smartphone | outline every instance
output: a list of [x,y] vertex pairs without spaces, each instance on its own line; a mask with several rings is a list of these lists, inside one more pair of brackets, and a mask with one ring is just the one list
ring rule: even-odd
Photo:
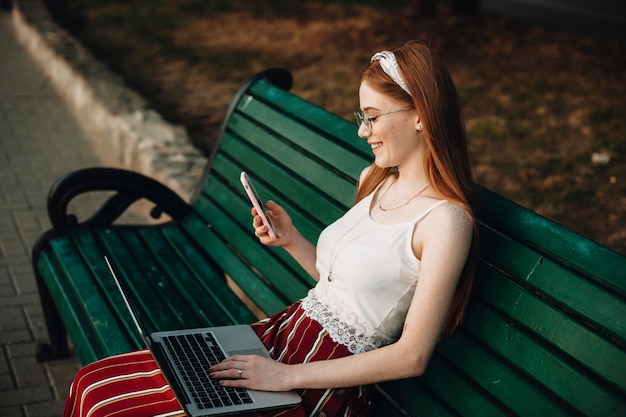
[[263,203],[246,172],[242,171],[240,175],[240,180],[251,202],[255,208],[258,214],[261,218],[263,224],[268,228],[268,234],[272,239],[276,239],[276,235],[272,224],[267,213],[267,211],[263,204]]

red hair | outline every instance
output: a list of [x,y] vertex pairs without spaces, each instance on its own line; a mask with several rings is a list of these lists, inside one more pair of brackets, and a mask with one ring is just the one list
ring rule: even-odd
[[[396,58],[400,72],[412,95],[409,95],[384,72],[378,61],[371,62],[362,73],[361,80],[377,91],[397,101],[406,103],[408,107],[415,108],[419,116],[426,145],[424,164],[430,185],[434,191],[447,200],[462,207],[473,217],[472,211],[474,190],[473,173],[470,154],[461,112],[461,108],[455,86],[445,66],[433,55],[428,47],[417,41],[410,41],[392,51]],[[461,323],[470,295],[478,258],[478,232],[475,221],[473,239],[467,261],[459,280],[441,335],[441,340],[452,333]],[[383,180],[396,172],[395,168],[381,168],[373,164],[368,173],[359,186],[357,201],[372,193]]]

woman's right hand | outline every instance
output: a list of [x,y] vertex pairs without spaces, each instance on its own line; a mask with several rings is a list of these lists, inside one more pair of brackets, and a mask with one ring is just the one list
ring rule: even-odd
[[267,227],[262,222],[261,218],[254,207],[252,208],[251,213],[253,217],[253,226],[255,230],[255,234],[259,239],[262,244],[269,246],[286,246],[290,244],[294,226],[290,217],[284,209],[276,203],[272,201],[268,201],[263,205],[268,209],[266,213],[272,225],[273,225],[276,238],[274,239],[269,236]]
[[267,215],[274,227],[276,238],[273,239],[269,236],[267,228],[263,224],[261,218],[253,207],[251,213],[253,217],[253,226],[255,230],[255,234],[259,239],[262,244],[269,246],[279,246],[286,250],[307,272],[316,281],[320,278],[316,268],[316,250],[315,246],[302,236],[293,224],[292,220],[285,210],[273,201],[268,201],[264,205],[267,210]]

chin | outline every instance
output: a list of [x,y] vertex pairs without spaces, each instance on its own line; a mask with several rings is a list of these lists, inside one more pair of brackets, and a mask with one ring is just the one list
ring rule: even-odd
[[382,169],[394,167],[396,166],[395,164],[391,164],[382,160],[376,159],[375,158],[374,163],[377,167]]

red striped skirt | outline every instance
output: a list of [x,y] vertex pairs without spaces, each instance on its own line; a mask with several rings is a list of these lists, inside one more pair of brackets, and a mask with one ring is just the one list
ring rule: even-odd
[[[184,416],[182,409],[149,351],[144,350],[110,357],[87,365],[78,372],[70,389],[64,412],[64,417],[124,417]],[[299,302],[277,314],[252,325],[274,359],[288,364],[303,363],[338,358],[351,355],[346,347],[333,341],[319,323],[307,317],[301,307]],[[370,416],[373,389],[370,385],[341,389],[312,389],[298,390],[303,400],[300,406],[286,410],[274,410],[263,413],[245,414],[249,416]]]

